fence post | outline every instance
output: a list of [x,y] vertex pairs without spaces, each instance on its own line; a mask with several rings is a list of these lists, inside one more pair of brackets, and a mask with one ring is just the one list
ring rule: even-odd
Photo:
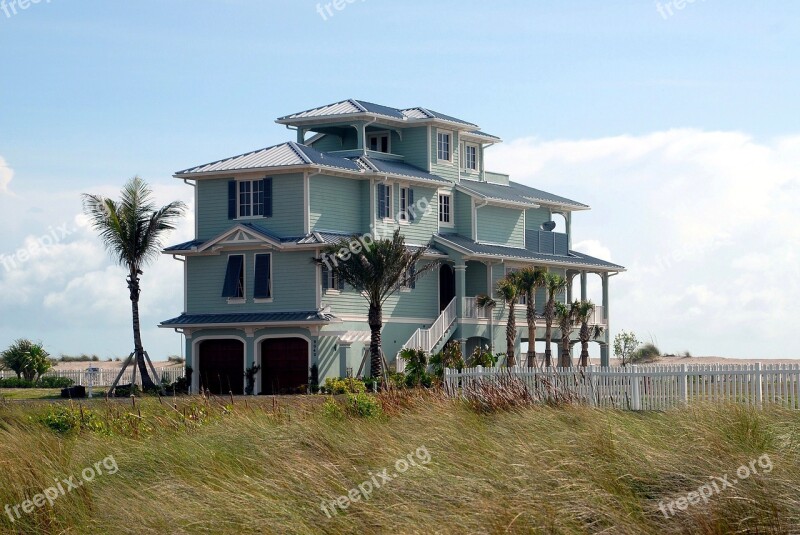
[[629,372],[629,376],[631,387],[631,410],[637,411],[641,410],[641,401],[640,388],[638,378],[636,374],[638,369],[638,365],[632,365]]
[[684,405],[688,403],[688,370],[686,364],[680,364],[680,373],[678,377],[678,383],[680,400]]
[[754,384],[755,390],[754,395],[755,399],[755,403],[758,408],[762,408],[763,398],[763,383],[762,364],[759,362],[755,364],[755,373]]

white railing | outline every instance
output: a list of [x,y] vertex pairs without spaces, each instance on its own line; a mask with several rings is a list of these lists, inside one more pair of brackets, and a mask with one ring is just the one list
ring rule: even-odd
[[465,297],[464,318],[488,319],[488,311],[486,307],[477,307],[477,297]]
[[[421,349],[427,352],[431,352],[436,345],[456,320],[456,297],[451,301],[431,326],[427,329],[418,328],[401,348],[402,349],[410,348]],[[396,360],[396,368],[397,372],[403,372],[405,367],[405,362],[400,358],[398,353]]]
[[449,369],[445,370],[445,389],[453,397],[469,396],[471,391],[482,383],[501,382],[512,377],[523,382],[528,392],[537,399],[552,399],[557,397],[595,406],[635,410],[663,410],[692,403],[737,403],[757,407],[769,404],[800,410],[800,364],[748,365],[657,365],[621,367],[553,368],[470,368],[460,371]]
[[[45,377],[65,377],[73,380],[75,385],[88,386],[88,375],[85,369],[78,369],[74,370],[52,370],[44,374]],[[158,375],[156,382],[165,379],[171,383],[184,376],[185,369],[182,365],[181,367],[169,367],[155,368]],[[110,386],[113,382],[120,369],[101,368],[94,378],[94,386]],[[130,365],[120,380],[120,384],[129,384],[132,382],[133,370]],[[7,370],[0,371],[0,379],[13,378],[17,377],[15,372]]]

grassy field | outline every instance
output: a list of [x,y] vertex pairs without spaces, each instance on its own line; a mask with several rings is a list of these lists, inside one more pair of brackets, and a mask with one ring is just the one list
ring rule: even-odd
[[[383,414],[367,418],[343,415],[322,397],[268,398],[250,401],[192,398],[164,401],[148,399],[134,405],[99,401],[72,406],[0,402],[0,508],[9,503],[12,513],[0,514],[1,533],[709,533],[796,533],[800,524],[800,413],[781,410],[752,411],[737,407],[697,407],[664,413],[637,413],[596,410],[584,407],[533,407],[479,414],[465,404],[417,394],[382,398]],[[83,485],[59,495],[17,518],[12,508],[70,476]],[[688,493],[707,487],[710,496],[696,500]],[[752,472],[746,479],[736,475],[743,464]],[[698,502],[680,510],[681,498]],[[94,480],[82,481],[87,468]]]

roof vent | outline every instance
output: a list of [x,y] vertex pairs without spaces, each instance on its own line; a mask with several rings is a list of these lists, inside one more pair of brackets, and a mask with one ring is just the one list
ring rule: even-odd
[[547,221],[549,222],[546,222],[541,225],[541,229],[548,232],[552,232],[555,228],[556,226],[556,222],[552,221]]

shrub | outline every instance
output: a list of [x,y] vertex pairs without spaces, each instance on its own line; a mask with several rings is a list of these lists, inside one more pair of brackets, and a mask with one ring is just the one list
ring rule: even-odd
[[28,381],[32,381],[46,372],[52,367],[52,363],[49,359],[49,355],[44,349],[41,343],[34,343],[26,339],[18,339],[7,349],[0,354],[0,367],[10,369],[16,373],[18,377],[22,377]]
[[337,395],[349,393],[353,394],[364,393],[367,389],[364,381],[350,377],[351,378],[326,378],[324,386],[320,387],[322,392],[328,394]]

